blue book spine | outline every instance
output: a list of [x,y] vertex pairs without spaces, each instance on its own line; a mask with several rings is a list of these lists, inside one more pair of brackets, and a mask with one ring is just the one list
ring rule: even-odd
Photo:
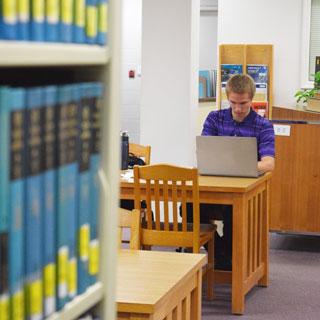
[[44,295],[44,315],[47,317],[56,311],[56,264],[55,260],[56,252],[55,225],[56,215],[55,201],[56,195],[56,154],[57,148],[56,144],[57,140],[56,128],[57,124],[56,117],[58,97],[58,91],[57,86],[48,86],[43,88],[44,94],[43,123],[43,131],[44,143],[43,147],[44,153],[44,177],[44,203],[43,210],[44,214],[43,219],[42,235],[43,241],[43,273]]
[[77,227],[78,221],[77,217],[78,199],[77,195],[78,187],[78,167],[77,160],[78,138],[78,113],[80,98],[80,92],[75,84],[67,86],[70,91],[71,99],[68,104],[68,130],[67,151],[68,173],[68,239],[69,249],[68,292],[70,299],[74,298],[77,294],[78,291],[77,286],[78,281],[77,272]]
[[94,44],[97,42],[98,16],[97,4],[97,0],[86,0],[86,42],[90,44]]
[[107,44],[108,42],[108,0],[98,0],[98,27],[97,42],[98,44],[103,46]]
[[63,42],[68,43],[72,42],[73,38],[73,27],[74,29],[73,23],[74,19],[73,18],[73,8],[74,0],[60,0],[60,41]]
[[0,37],[1,39],[12,40],[16,40],[17,38],[17,23],[18,19],[17,10],[16,0],[3,0],[1,1],[0,2]]
[[9,179],[8,175],[9,167],[9,112],[11,95],[10,97],[10,89],[7,87],[0,87],[0,152],[2,156],[1,158],[0,173],[0,313],[5,319],[9,319],[9,270],[8,266],[9,262],[9,231],[8,212],[9,207],[8,198],[9,194],[8,189]]
[[79,260],[78,269],[78,288],[80,294],[84,292],[90,284],[88,269],[89,253],[90,231],[90,223],[89,219],[90,205],[90,161],[91,141],[90,118],[91,107],[90,103],[90,99],[92,95],[91,85],[87,83],[79,85],[82,97],[80,104],[79,117],[79,137],[78,160],[79,183],[78,184],[79,188],[78,195],[79,193],[78,206],[78,251]]
[[42,190],[43,186],[42,167],[42,157],[41,153],[42,145],[41,125],[42,121],[41,117],[42,113],[41,111],[43,99],[42,98],[42,90],[40,87],[27,89],[27,110],[26,121],[27,125],[26,144],[26,187],[25,191],[26,197],[25,224],[25,269],[26,291],[26,303],[27,319],[42,319],[43,309],[42,258],[41,229],[43,194]]
[[45,41],[50,42],[58,42],[59,40],[59,21],[60,13],[60,0],[46,0],[45,7]]
[[58,127],[57,129],[58,133],[57,140],[57,184],[56,197],[57,213],[56,232],[57,254],[57,309],[60,310],[69,301],[68,288],[68,274],[69,252],[68,236],[69,228],[69,224],[68,217],[69,213],[68,202],[69,194],[68,181],[68,173],[69,169],[67,160],[67,156],[68,144],[67,146],[68,104],[71,99],[71,93],[65,85],[58,88],[58,108],[57,123]]
[[30,20],[30,5],[29,0],[17,0],[18,15],[17,36],[18,40],[29,40],[30,38],[29,26]]
[[25,181],[25,142],[24,138],[25,134],[25,121],[26,93],[25,89],[20,88],[12,89],[11,94],[10,123],[10,168],[9,173],[10,177],[9,218],[10,229],[9,256],[9,277],[10,299],[10,319],[15,320],[24,320],[24,229]]
[[98,171],[100,167],[101,159],[101,109],[103,93],[103,87],[101,83],[94,83],[93,88],[93,96],[91,110],[91,134],[92,144],[90,160],[90,178],[91,182],[90,193],[90,243],[89,266],[90,283],[92,284],[96,282],[97,277],[99,270],[99,249],[98,226],[99,207],[100,199],[99,195],[100,193]]
[[30,25],[30,40],[35,41],[44,41],[45,39],[45,5],[44,0],[31,0],[31,6],[30,10],[31,14]]
[[77,43],[85,43],[86,41],[85,26],[86,19],[85,21],[85,7],[86,1],[84,0],[73,0],[75,1],[74,6],[74,42]]

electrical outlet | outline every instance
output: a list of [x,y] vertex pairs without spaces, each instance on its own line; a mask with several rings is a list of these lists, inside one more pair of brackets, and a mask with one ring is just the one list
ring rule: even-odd
[[282,136],[290,136],[290,132],[291,126],[287,125],[281,125],[275,124],[273,125],[274,129],[275,135]]

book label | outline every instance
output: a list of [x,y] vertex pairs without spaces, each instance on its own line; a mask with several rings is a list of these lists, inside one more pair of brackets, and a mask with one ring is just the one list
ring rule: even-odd
[[18,0],[18,13],[19,21],[24,23],[29,21],[29,9],[30,9],[29,5],[29,1],[27,0]]
[[86,30],[87,36],[94,38],[97,34],[97,8],[94,6],[88,6],[86,11],[87,13],[87,17]]
[[63,23],[68,24],[72,24],[73,18],[73,5],[72,7],[73,1],[71,0],[62,0],[61,5],[61,19]]
[[59,249],[58,254],[58,297],[62,299],[66,297],[67,297],[68,291],[68,277],[67,279],[68,273],[68,246],[64,246]]
[[75,7],[75,25],[79,27],[84,27],[85,25],[85,0],[76,0]]
[[108,30],[108,4],[106,3],[100,3],[98,9],[99,18],[98,29],[99,32],[107,32]]
[[0,295],[0,310],[1,320],[9,320],[9,296],[7,295]]
[[90,242],[89,262],[89,274],[92,275],[97,275],[99,271],[99,243],[98,239],[95,239]]
[[77,260],[75,257],[69,260],[68,271],[68,289],[69,295],[70,297],[74,297],[76,295],[77,291]]
[[8,0],[4,0],[2,4],[3,8],[3,12],[2,13],[4,22],[8,24],[15,24],[17,20],[17,18],[16,11],[17,13],[16,6],[16,1]]
[[85,224],[81,226],[79,233],[79,251],[80,259],[83,261],[87,261],[89,258],[89,251],[90,233],[90,229],[89,224]]
[[33,0],[32,3],[32,8],[33,20],[38,23],[43,23],[44,21],[45,14],[44,7],[44,1],[42,0]]
[[22,291],[18,291],[13,295],[11,299],[12,303],[11,311],[12,313],[12,319],[19,320],[23,320],[24,318],[24,296]]
[[52,24],[54,24],[58,23],[59,19],[59,6],[58,1],[60,0],[47,0],[46,3],[46,13],[47,21]]
[[42,282],[39,278],[39,280],[34,281],[28,285],[28,289],[27,287],[30,303],[29,305],[30,309],[30,318],[36,318],[42,314]]

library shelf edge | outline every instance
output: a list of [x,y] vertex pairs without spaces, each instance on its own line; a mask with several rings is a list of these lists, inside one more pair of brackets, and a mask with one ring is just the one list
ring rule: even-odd
[[100,282],[98,282],[93,285],[89,287],[87,291],[81,295],[77,296],[71,301],[61,310],[46,318],[46,320],[61,320],[74,319],[80,316],[85,312],[98,303],[103,299],[103,284]]
[[101,65],[109,63],[110,55],[109,48],[104,46],[80,44],[71,44],[36,42],[16,41],[0,41],[0,67],[13,67],[42,66],[63,66],[92,65]]

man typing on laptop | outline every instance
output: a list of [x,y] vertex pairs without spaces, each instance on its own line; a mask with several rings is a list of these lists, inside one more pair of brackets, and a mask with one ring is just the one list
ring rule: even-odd
[[[205,121],[202,132],[202,136],[225,136],[248,137],[255,137],[257,140],[257,168],[259,172],[273,171],[275,165],[274,132],[272,124],[266,119],[257,114],[251,107],[253,98],[255,93],[255,84],[253,80],[250,76],[243,74],[238,74],[231,77],[226,85],[226,94],[231,108],[210,112]],[[211,220],[223,220],[224,225],[223,232],[223,237],[217,236],[215,240],[215,267],[218,269],[231,270],[232,244],[232,206],[228,205],[217,205],[201,204],[200,211],[201,223],[210,223]],[[192,209],[190,205],[189,208],[190,213]]]

